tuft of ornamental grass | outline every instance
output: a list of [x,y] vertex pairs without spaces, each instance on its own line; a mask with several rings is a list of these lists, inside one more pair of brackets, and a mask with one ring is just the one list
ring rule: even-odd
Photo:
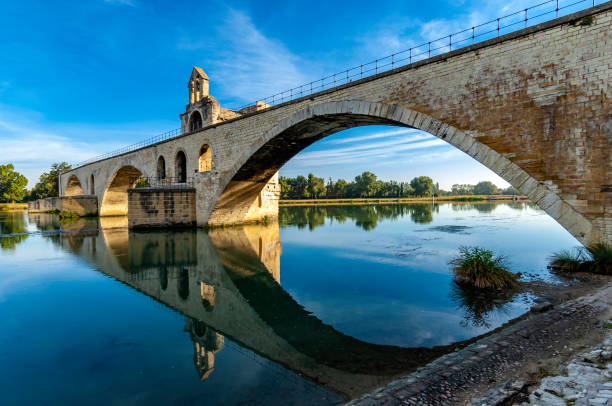
[[586,261],[590,260],[589,252],[583,247],[576,247],[572,249],[565,249],[551,255],[549,259],[551,267],[558,270],[572,272],[578,272]]
[[453,269],[455,280],[459,285],[465,286],[469,286],[481,289],[501,289],[512,288],[516,286],[519,275],[508,271],[508,262],[506,257],[502,256],[497,256],[490,250],[478,247],[459,247],[459,256],[453,259],[449,263]]
[[587,272],[605,274],[612,274],[612,245],[604,242],[599,242],[586,247],[576,247],[572,250],[563,250],[554,254],[549,258],[551,268],[561,271],[572,272]]

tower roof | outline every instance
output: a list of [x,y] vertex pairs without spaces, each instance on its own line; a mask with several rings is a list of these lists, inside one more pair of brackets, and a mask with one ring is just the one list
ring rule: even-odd
[[192,77],[196,74],[202,78],[208,80],[209,80],[208,76],[205,73],[201,68],[194,66],[192,72]]

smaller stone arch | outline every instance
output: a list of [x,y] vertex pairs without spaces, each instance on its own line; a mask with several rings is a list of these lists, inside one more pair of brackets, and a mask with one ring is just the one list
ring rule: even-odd
[[91,195],[95,195],[95,181],[94,174],[91,174],[90,177],[90,193]]
[[84,193],[81,183],[76,175],[72,174],[68,180],[65,190],[64,195],[67,196],[72,196],[83,195]]
[[165,179],[166,177],[166,169],[165,158],[161,155],[160,155],[157,162],[157,178],[160,179]]
[[175,166],[176,182],[181,183],[185,183],[187,179],[187,161],[186,156],[184,151],[179,150],[176,155],[175,162]]
[[100,209],[100,216],[123,216],[128,214],[128,190],[134,187],[138,179],[144,175],[140,170],[130,165],[126,165],[119,168],[114,174],[107,186],[102,199],[102,203]]
[[199,172],[207,172],[212,170],[212,149],[207,143],[200,148],[199,157]]
[[196,110],[190,115],[188,128],[190,132],[196,131],[201,128],[202,128],[203,121],[202,116],[199,111]]

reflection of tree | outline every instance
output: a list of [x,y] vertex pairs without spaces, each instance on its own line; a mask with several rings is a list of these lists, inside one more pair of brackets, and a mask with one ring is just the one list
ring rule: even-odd
[[26,221],[23,213],[19,212],[17,213],[8,213],[0,218],[0,249],[7,250],[14,250],[17,245],[28,238]]
[[279,207],[279,223],[284,226],[290,225],[294,225],[301,229],[307,227],[311,230],[324,224],[326,219],[343,223],[348,219],[355,221],[355,225],[367,231],[376,228],[379,220],[393,220],[410,215],[411,220],[416,223],[423,224],[430,223],[433,219],[433,211],[438,212],[440,206],[428,204],[390,204],[386,205],[345,205],[323,206],[305,206]]
[[422,204],[420,205],[413,205],[410,215],[412,221],[419,224],[427,224],[433,221],[432,206],[428,204]]
[[507,311],[508,303],[515,297],[516,291],[498,291],[496,290],[490,291],[459,286],[456,282],[452,282],[450,294],[451,299],[464,313],[464,318],[461,322],[462,326],[466,327],[470,325],[477,327],[483,327],[490,328],[490,322],[489,318],[494,311]]

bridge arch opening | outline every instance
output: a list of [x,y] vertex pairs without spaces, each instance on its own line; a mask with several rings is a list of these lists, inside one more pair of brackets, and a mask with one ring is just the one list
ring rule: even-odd
[[144,175],[140,170],[130,165],[126,165],[117,170],[105,190],[100,209],[100,216],[124,216],[128,214],[128,189],[133,188],[138,179]]
[[399,105],[360,101],[338,101],[318,104],[297,112],[281,121],[251,147],[246,149],[238,161],[237,171],[227,176],[224,187],[209,218],[208,224],[248,222],[250,214],[257,205],[259,196],[281,167],[297,154],[315,142],[345,129],[370,125],[389,125],[420,130],[435,136],[462,151],[482,164],[529,198],[579,240],[585,244],[601,239],[601,233],[585,218],[544,183],[540,182],[512,161],[468,133],[428,115]]
[[175,166],[176,180],[179,183],[185,183],[187,178],[187,161],[185,153],[183,151],[179,151],[176,155],[176,162]]
[[90,193],[91,195],[95,195],[95,179],[93,174],[91,174],[90,177]]
[[191,132],[196,131],[201,128],[202,128],[203,122],[202,116],[201,116],[200,112],[196,110],[191,115],[189,119],[189,131]]
[[84,193],[81,183],[76,175],[71,175],[67,183],[64,194],[66,196],[72,196],[83,195]]
[[205,144],[200,148],[199,159],[199,172],[207,172],[212,170],[212,151],[209,145]]
[[166,177],[166,168],[165,159],[164,157],[160,155],[157,162],[157,178],[160,179],[165,179]]

